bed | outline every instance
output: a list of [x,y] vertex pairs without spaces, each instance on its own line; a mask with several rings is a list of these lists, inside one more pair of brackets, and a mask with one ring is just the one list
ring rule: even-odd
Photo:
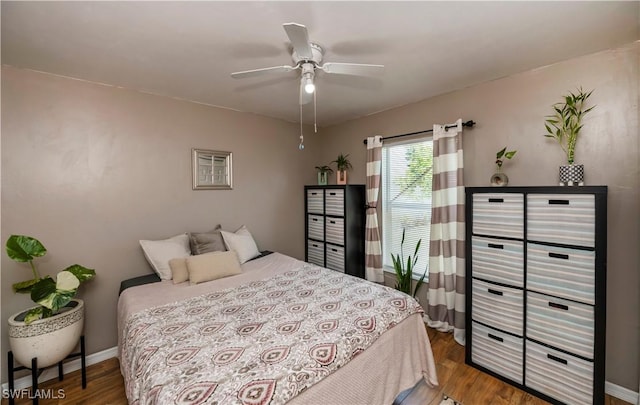
[[194,285],[186,283],[174,284],[169,280],[134,286],[122,291],[118,303],[118,342],[120,365],[129,404],[324,404],[391,404],[398,394],[423,379],[430,386],[438,385],[434,362],[419,303],[396,290],[297,260],[279,253],[273,253],[242,264],[242,274]]

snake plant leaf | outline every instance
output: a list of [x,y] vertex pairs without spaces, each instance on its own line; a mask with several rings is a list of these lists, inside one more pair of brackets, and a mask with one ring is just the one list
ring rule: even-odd
[[31,309],[25,314],[24,322],[28,325],[29,324],[36,320],[41,319],[43,314],[43,307],[39,306]]
[[32,280],[28,280],[16,283],[12,285],[12,288],[15,293],[20,293],[24,294],[32,292],[31,291],[33,286],[41,280],[39,279],[30,279]]
[[45,247],[36,239],[28,236],[20,235],[11,235],[6,242],[6,252],[10,258],[18,262],[29,262],[35,257],[40,257],[45,255],[47,251]]
[[87,268],[77,264],[75,264],[63,270],[71,273],[81,282],[87,281],[95,276],[95,270]]

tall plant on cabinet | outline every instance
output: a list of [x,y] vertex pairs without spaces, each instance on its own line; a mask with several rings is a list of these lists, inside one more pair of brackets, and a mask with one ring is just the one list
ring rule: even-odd
[[545,128],[547,132],[544,136],[555,139],[567,156],[567,165],[560,165],[559,172],[560,185],[584,185],[584,164],[575,164],[575,149],[579,134],[583,127],[582,120],[586,114],[596,107],[594,106],[586,108],[586,102],[594,90],[585,93],[580,87],[577,92],[571,92],[567,95],[563,96],[564,101],[553,105],[553,114],[546,116],[545,123]]

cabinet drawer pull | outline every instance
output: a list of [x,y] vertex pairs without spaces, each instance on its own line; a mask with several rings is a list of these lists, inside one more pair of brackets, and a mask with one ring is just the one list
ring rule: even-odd
[[547,354],[547,358],[548,358],[555,361],[563,364],[566,365],[568,364],[568,361],[565,359],[560,358],[550,354]]
[[312,218],[312,221],[316,222],[319,220],[316,218]]
[[504,245],[500,244],[498,244],[488,243],[488,247],[490,248],[499,249],[504,249]]
[[502,203],[504,202],[504,198],[489,198],[488,201],[490,203]]
[[503,296],[503,292],[501,291],[490,289],[487,290],[487,291],[492,294],[496,295]]
[[329,193],[331,196],[335,196],[337,194],[335,192],[331,192]]
[[569,200],[551,199],[552,200],[548,200],[548,204],[551,205],[569,205]]
[[568,310],[570,308],[566,305],[560,304],[552,302],[548,302],[548,305],[551,307],[564,310]]
[[504,339],[495,335],[494,335],[490,333],[488,335],[489,339],[490,338],[500,342],[504,342]]
[[312,246],[318,248],[319,246],[320,245],[314,244],[312,244]]
[[328,221],[332,224],[335,224],[336,222],[332,220]]
[[334,248],[330,249],[334,252],[338,252],[338,250]]
[[311,195],[314,196],[318,194],[319,193],[313,192],[312,191]]
[[569,255],[567,254],[562,254],[550,252],[548,254],[549,257],[561,259],[569,259]]

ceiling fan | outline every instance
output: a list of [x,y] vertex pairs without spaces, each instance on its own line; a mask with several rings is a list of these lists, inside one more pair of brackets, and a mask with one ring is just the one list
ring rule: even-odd
[[383,65],[344,63],[327,63],[321,64],[324,52],[322,48],[317,44],[310,41],[308,35],[307,28],[303,25],[295,23],[284,23],[283,27],[292,45],[292,54],[293,66],[285,65],[250,70],[231,73],[231,76],[236,79],[259,76],[272,73],[287,72],[295,70],[301,70],[300,93],[299,101],[301,105],[311,102],[315,89],[314,79],[317,69],[329,74],[358,75],[362,75],[366,76],[375,74],[381,71],[384,67]]

